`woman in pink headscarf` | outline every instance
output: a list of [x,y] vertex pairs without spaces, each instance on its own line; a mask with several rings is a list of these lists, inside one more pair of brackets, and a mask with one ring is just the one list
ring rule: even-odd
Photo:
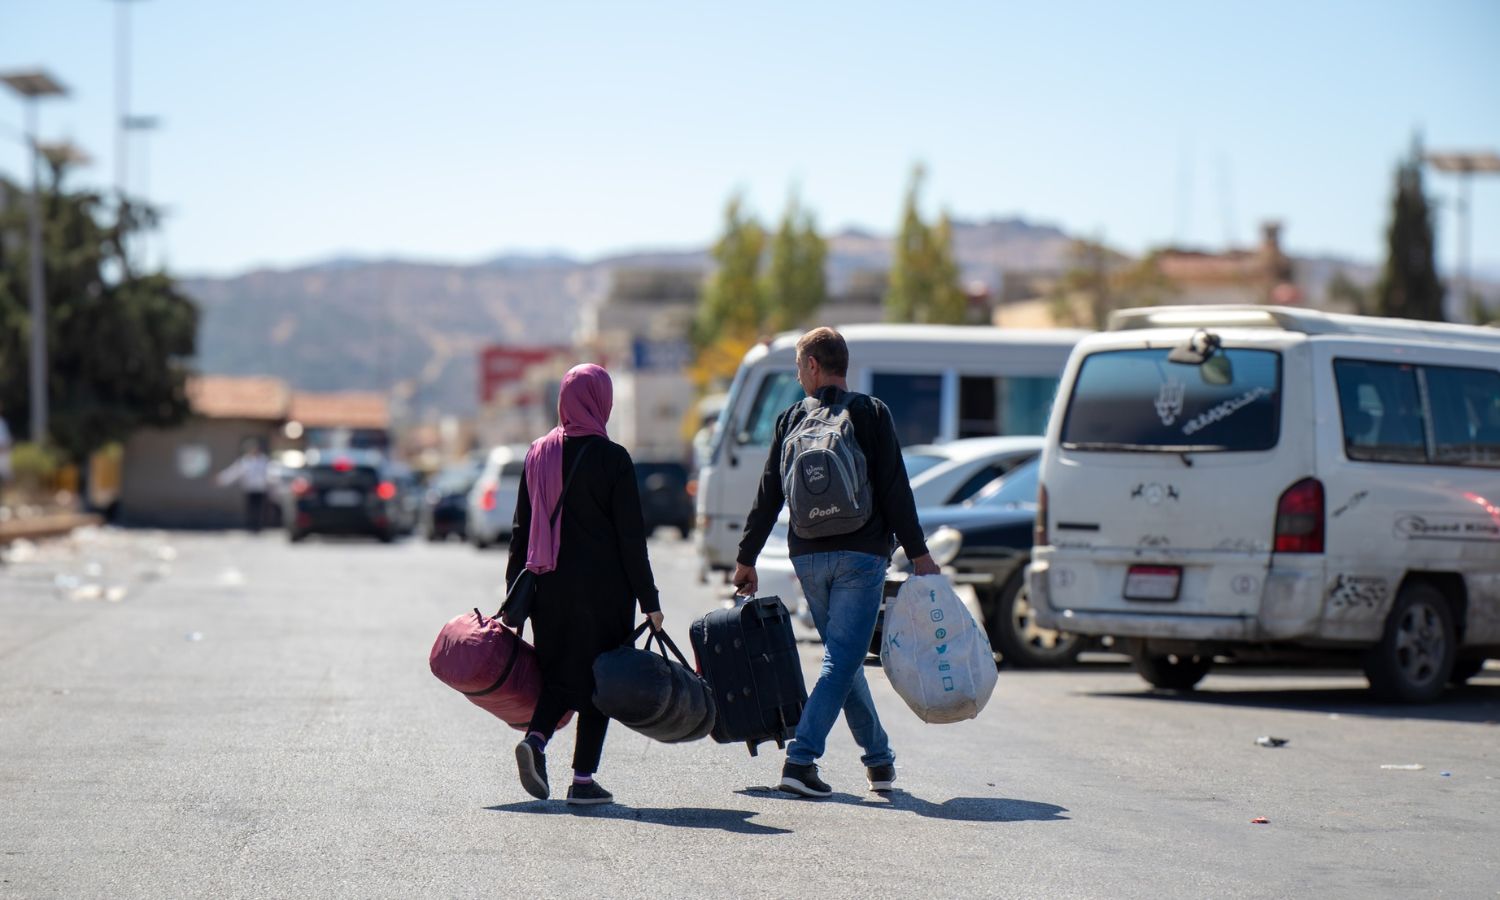
[[[593,706],[592,664],[599,655],[628,641],[634,627],[636,605],[659,627],[663,619],[648,556],[643,518],[633,463],[627,451],[607,438],[606,426],[612,407],[612,383],[605,369],[587,363],[570,369],[562,381],[558,407],[560,425],[532,444],[525,461],[525,473],[515,513],[506,582],[509,586],[525,568],[537,575],[537,594],[531,618],[544,685],[527,735],[516,750],[520,778],[527,792],[542,800],[550,795],[544,756],[546,745],[566,709],[578,712],[578,724],[568,802],[574,804],[610,803],[613,797],[594,781],[609,720]],[[561,511],[554,524],[550,520],[560,501]]]

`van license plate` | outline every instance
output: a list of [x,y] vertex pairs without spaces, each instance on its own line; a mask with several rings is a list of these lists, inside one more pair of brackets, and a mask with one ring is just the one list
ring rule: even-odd
[[1124,596],[1126,600],[1175,601],[1178,597],[1181,579],[1181,568],[1174,566],[1152,566],[1136,565],[1128,570],[1124,590]]
[[361,492],[350,490],[332,490],[327,493],[325,499],[328,506],[333,507],[353,507],[361,505],[363,498]]

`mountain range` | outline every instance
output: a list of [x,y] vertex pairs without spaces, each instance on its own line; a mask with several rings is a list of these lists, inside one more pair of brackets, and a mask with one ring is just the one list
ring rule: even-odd
[[[585,261],[560,254],[500,256],[472,265],[342,257],[296,268],[256,270],[232,277],[184,278],[182,288],[199,302],[202,311],[197,368],[203,373],[237,375],[274,374],[303,390],[391,390],[409,410],[471,414],[477,406],[478,352],[488,344],[549,345],[569,343],[583,309],[607,297],[613,272],[624,269],[683,269],[708,273],[711,261],[707,248],[676,251],[638,252]],[[1012,218],[954,223],[954,249],[965,281],[982,281],[998,293],[1003,271],[1058,271],[1065,268],[1073,238],[1057,227]],[[830,292],[844,293],[861,272],[885,272],[890,264],[891,238],[848,228],[829,237],[827,268]],[[1342,269],[1358,282],[1372,280],[1375,269],[1339,260],[1310,260],[1309,281],[1321,282]]]

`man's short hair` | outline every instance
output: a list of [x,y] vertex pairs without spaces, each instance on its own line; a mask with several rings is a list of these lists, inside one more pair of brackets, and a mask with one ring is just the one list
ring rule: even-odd
[[810,357],[816,360],[823,371],[836,376],[846,376],[849,357],[847,345],[843,337],[834,329],[825,326],[816,328],[804,334],[797,342],[796,349],[799,357]]

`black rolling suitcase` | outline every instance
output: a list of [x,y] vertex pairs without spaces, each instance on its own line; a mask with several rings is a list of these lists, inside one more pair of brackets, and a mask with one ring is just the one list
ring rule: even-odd
[[689,633],[700,673],[713,689],[718,718],[710,735],[719,743],[745,742],[754,757],[759,743],[773,740],[780,749],[792,738],[807,699],[807,695],[789,613],[778,597],[750,598],[737,608],[714,611],[695,621]]

